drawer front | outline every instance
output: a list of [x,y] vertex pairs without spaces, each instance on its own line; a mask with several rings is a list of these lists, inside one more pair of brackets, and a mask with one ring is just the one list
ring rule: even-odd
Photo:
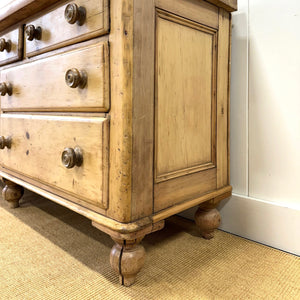
[[0,66],[13,62],[17,61],[22,59],[23,43],[23,32],[22,27],[19,27],[15,29],[4,34],[0,35]]
[[[109,126],[107,118],[95,117],[66,116],[27,115],[15,114],[2,114],[1,121],[1,137],[10,138],[11,144],[10,148],[5,147],[0,153],[0,161],[3,168],[8,169],[26,176],[38,181],[52,189],[67,193],[81,200],[102,208],[107,208],[108,198],[108,142]],[[75,159],[76,156],[72,155],[72,149],[80,149],[82,156],[82,164],[80,165],[80,155],[77,154],[77,164],[71,168],[66,168],[62,162],[62,154],[66,148],[71,148],[64,153],[65,161]]]
[[[62,5],[54,8],[50,11],[42,16],[28,21],[25,30],[25,52],[28,57],[51,50],[77,42],[85,40],[108,33],[109,27],[109,15],[108,0],[75,0],[66,2]],[[73,24],[68,23],[65,17],[65,11],[68,7],[69,16],[73,16],[72,12],[76,15],[76,7],[80,10],[83,9],[85,12],[85,17],[80,25],[76,22]],[[78,12],[76,16],[81,16]],[[71,7],[67,5],[74,5]]]
[[[1,97],[1,110],[18,110],[20,111],[37,110],[41,111],[46,110],[57,111],[61,110],[76,111],[109,111],[109,59],[108,46],[107,42],[100,42],[90,46],[44,58],[39,60],[3,70],[1,72],[1,82],[12,87],[12,95],[7,94]],[[67,70],[75,69],[79,72],[86,74],[86,85],[83,87],[72,88],[66,84],[66,76]],[[74,74],[74,70],[70,73]]]

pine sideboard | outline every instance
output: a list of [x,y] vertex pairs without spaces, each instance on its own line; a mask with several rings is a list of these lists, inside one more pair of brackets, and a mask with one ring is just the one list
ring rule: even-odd
[[195,206],[199,206],[194,219],[203,238],[211,238],[220,221],[220,214],[215,208],[221,200],[231,195],[229,179],[229,102],[231,12],[236,10],[236,0],[75,0],[71,1],[43,0],[2,0],[0,6],[0,92],[1,96],[0,141],[0,173],[5,184],[2,194],[12,208],[18,207],[25,187],[90,219],[93,226],[110,235],[115,242],[110,255],[111,266],[119,276],[121,284],[128,286],[133,283],[137,274],[144,264],[145,250],[141,243],[144,236],[163,228],[165,218]]

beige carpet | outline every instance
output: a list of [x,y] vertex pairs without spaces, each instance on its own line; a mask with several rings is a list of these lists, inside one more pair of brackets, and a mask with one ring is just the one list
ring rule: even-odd
[[108,256],[113,243],[110,237],[92,227],[89,220],[43,198],[28,192],[21,203],[21,208],[10,210],[5,202],[0,198],[0,299],[167,299],[300,299],[300,258],[217,230],[214,240],[207,241],[199,238],[192,222],[177,217],[169,219],[165,229],[146,237],[143,242],[147,252],[146,262],[134,286],[128,288],[120,286],[116,276],[110,268]]

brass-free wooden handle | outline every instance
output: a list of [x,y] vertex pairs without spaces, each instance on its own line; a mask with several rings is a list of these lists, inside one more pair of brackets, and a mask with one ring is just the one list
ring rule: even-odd
[[0,149],[4,149],[6,147],[10,149],[11,147],[11,138],[9,137],[0,136]]
[[63,152],[62,153],[61,159],[63,164],[66,168],[72,168],[75,166],[81,166],[83,162],[83,159],[82,150],[78,147],[73,148],[65,148]]
[[87,82],[87,73],[84,71],[83,70],[79,71],[78,69],[74,68],[68,70],[65,75],[65,81],[68,86],[72,88],[78,88],[76,87],[83,88],[84,88]]
[[9,40],[7,41],[3,38],[1,38],[0,41],[0,52],[3,52],[5,50],[8,52],[10,52],[11,48],[11,41]]
[[69,24],[73,24],[76,23],[80,26],[84,24],[86,17],[86,9],[83,7],[78,7],[75,3],[71,3],[66,6],[64,14],[66,20]]
[[1,84],[0,82],[0,94],[1,96],[5,96],[7,93],[10,97],[12,94],[12,85],[9,83],[2,82]]
[[41,38],[42,30],[40,26],[36,27],[33,25],[27,25],[25,29],[25,34],[27,38],[27,40],[32,41],[33,39],[40,40]]

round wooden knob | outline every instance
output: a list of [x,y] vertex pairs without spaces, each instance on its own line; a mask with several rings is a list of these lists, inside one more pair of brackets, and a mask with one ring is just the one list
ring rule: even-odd
[[11,148],[11,138],[9,137],[0,136],[0,149],[4,149],[5,147],[10,148]]
[[12,94],[12,85],[10,83],[6,83],[2,82],[4,83],[0,83],[0,94],[1,96],[5,96],[7,93],[10,97]]
[[3,38],[1,38],[0,41],[0,50],[2,53],[5,49],[8,52],[10,52],[11,48],[11,41],[9,40],[7,41]]
[[86,11],[84,7],[78,7],[75,3],[71,3],[66,6],[64,14],[66,20],[69,24],[73,24],[76,23],[80,26],[83,25],[86,18]]
[[26,33],[27,40],[32,41],[33,39],[40,40],[41,38],[42,28],[38,26],[36,29],[34,25],[27,25],[25,29],[25,35]]
[[68,86],[72,88],[78,88],[76,87],[83,88],[84,88],[87,82],[87,75],[85,71],[79,71],[78,69],[74,68],[68,70],[65,75],[65,81]]
[[62,153],[61,159],[63,164],[66,168],[72,168],[75,166],[81,166],[83,162],[83,157],[81,149],[78,147],[73,148],[65,148],[63,152]]

